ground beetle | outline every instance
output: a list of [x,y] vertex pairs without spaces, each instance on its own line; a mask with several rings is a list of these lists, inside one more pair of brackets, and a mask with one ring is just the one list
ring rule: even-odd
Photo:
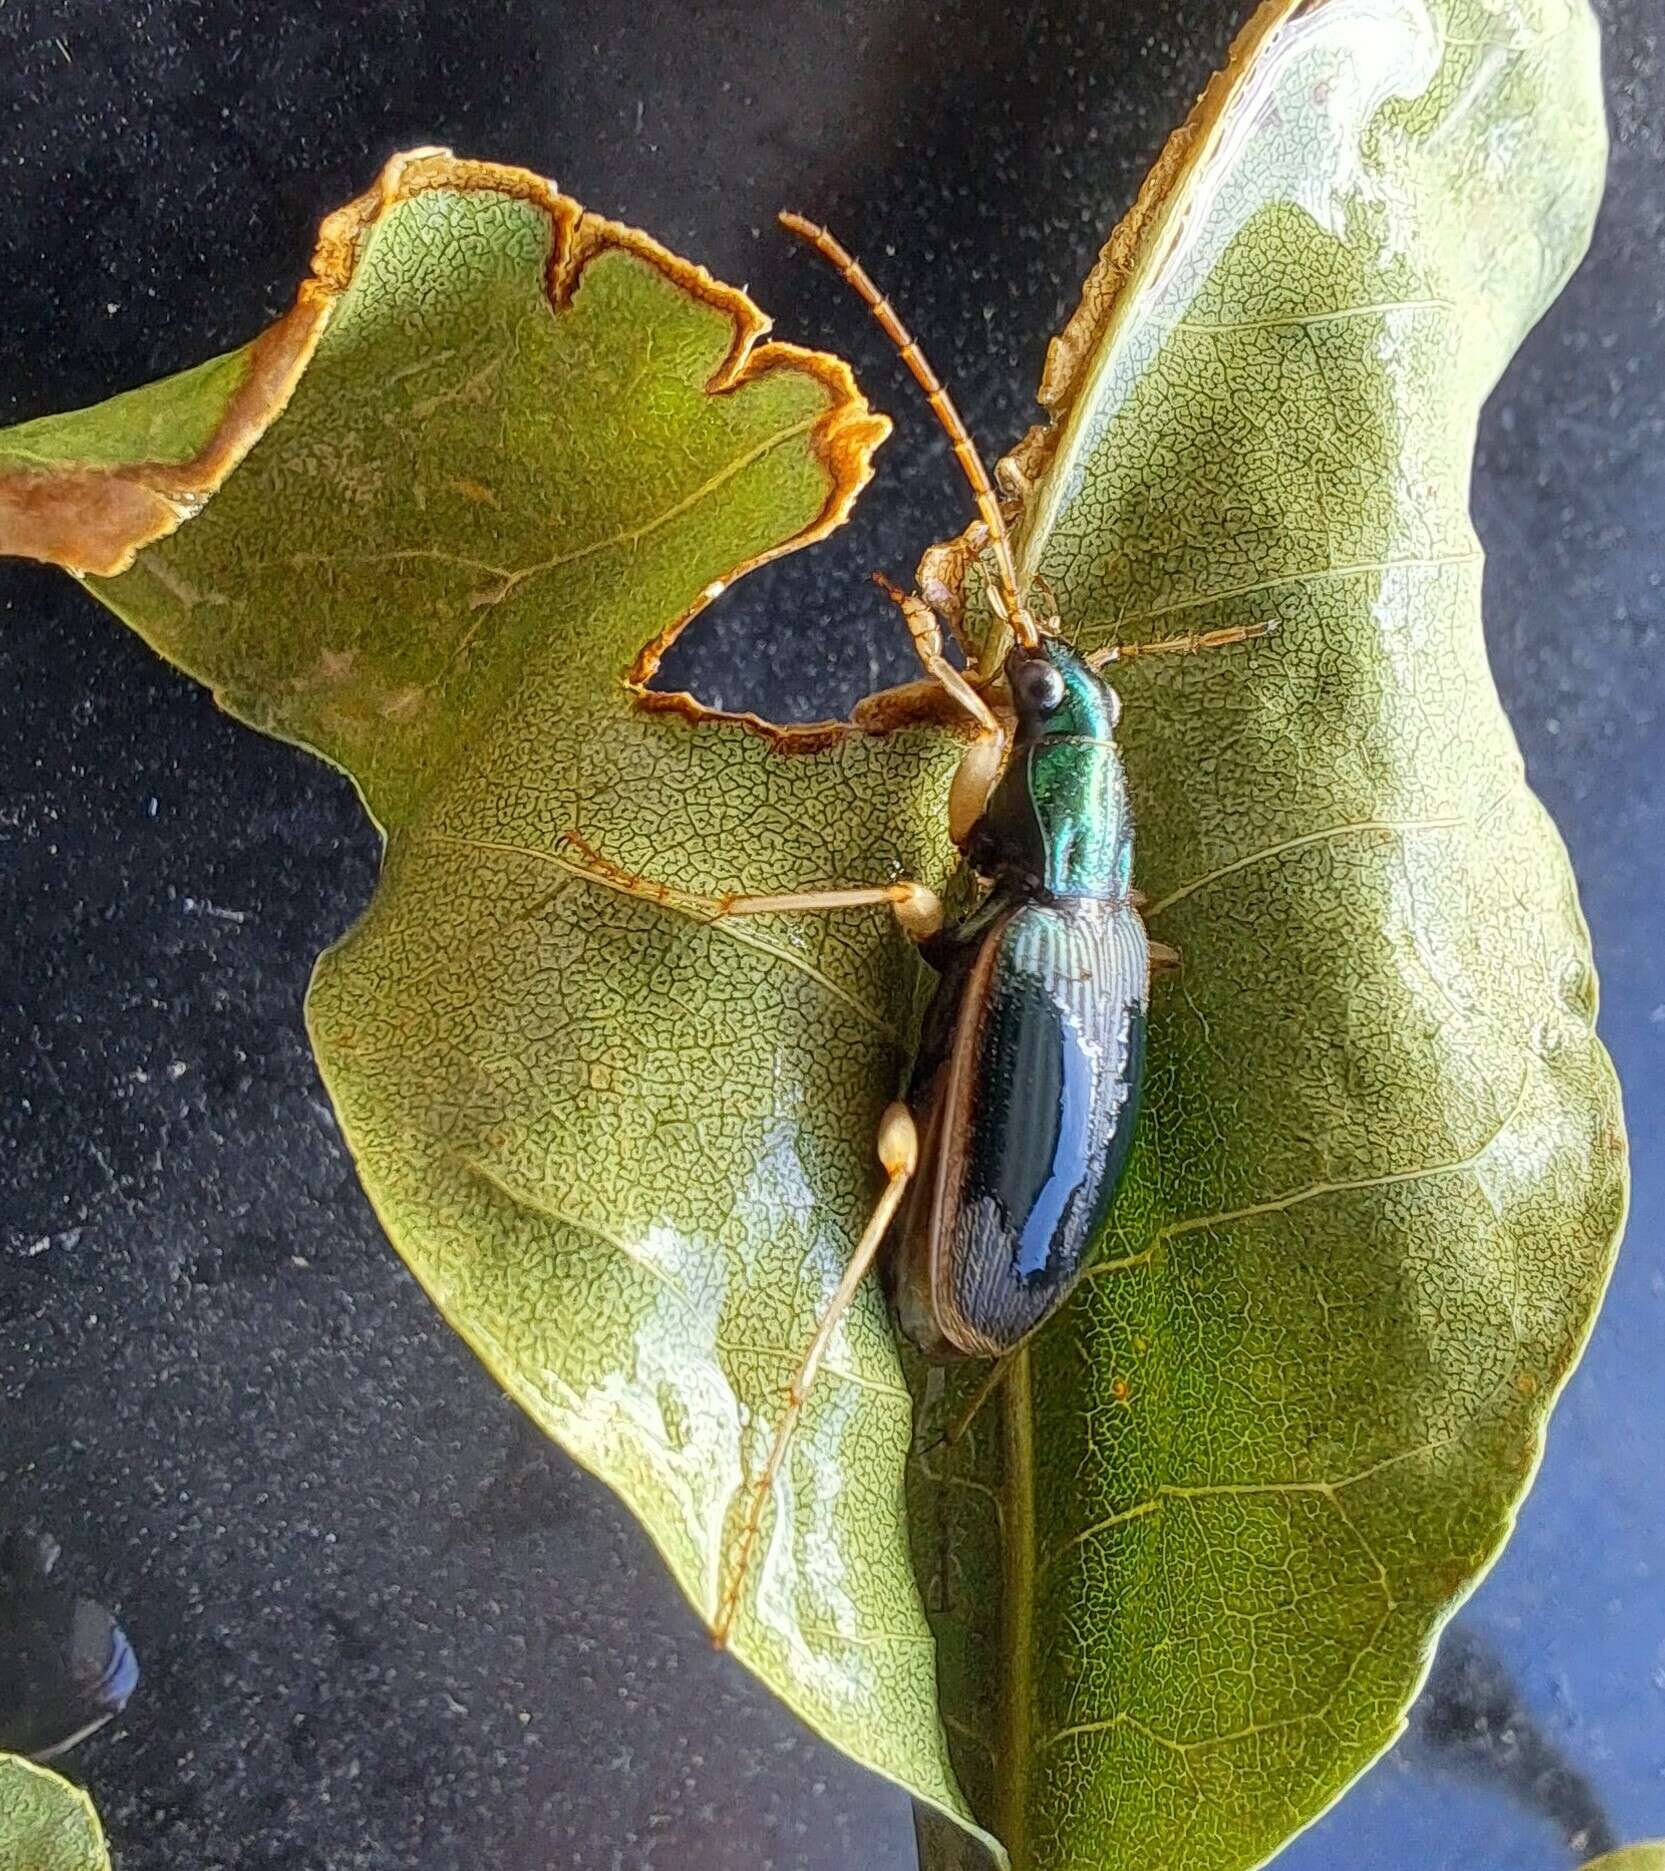
[[866,301],[926,394],[972,487],[994,576],[987,595],[1013,639],[1000,680],[984,690],[945,657],[939,621],[924,599],[877,580],[900,607],[924,670],[953,696],[979,728],[949,791],[949,833],[988,888],[973,910],[946,930],[937,894],[917,882],[698,901],[710,917],[889,905],[940,978],[926,1014],[906,1099],[885,1111],[877,1147],[888,1182],[792,1383],[766,1462],[755,1481],[713,1630],[720,1645],[731,1629],[768,1499],[826,1346],[893,1228],[888,1287],[901,1331],[933,1361],[1002,1357],[1055,1313],[1082,1275],[1126,1162],[1139,1101],[1151,958],[1173,959],[1148,940],[1132,884],[1132,820],[1114,733],[1121,704],[1100,669],[1152,650],[1195,651],[1267,635],[1267,623],[1078,655],[1023,603],[1004,517],[970,433],[918,347],[861,267],[822,226],[784,213],[781,222],[824,254]]

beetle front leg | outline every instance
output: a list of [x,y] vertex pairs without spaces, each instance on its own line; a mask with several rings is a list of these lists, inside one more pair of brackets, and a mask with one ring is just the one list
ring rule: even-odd
[[1149,953],[1149,977],[1151,981],[1178,972],[1182,966],[1182,954],[1177,948],[1155,941],[1150,941],[1148,945]]
[[946,659],[939,618],[921,597],[901,590],[881,574],[875,573],[873,579],[900,609],[922,668],[957,701],[979,728],[978,736],[962,757],[951,785],[948,804],[949,835],[956,845],[962,846],[982,812],[1005,761],[1007,729],[964,673]]
[[766,1461],[751,1491],[731,1570],[713,1625],[713,1640],[718,1649],[726,1646],[738,1611],[766,1508],[827,1347],[874,1263],[919,1160],[917,1130],[908,1107],[894,1102],[885,1112],[878,1132],[877,1152],[888,1181],[786,1393],[786,1406],[776,1428]]
[[873,573],[873,581],[899,607],[921,666],[969,713],[985,736],[1004,736],[1004,728],[979,692],[974,688],[964,673],[947,660],[939,620],[929,605],[918,595],[905,592],[881,573]]

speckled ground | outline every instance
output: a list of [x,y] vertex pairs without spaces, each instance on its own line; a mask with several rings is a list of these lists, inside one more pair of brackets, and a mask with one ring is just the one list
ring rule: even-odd
[[[57,575],[0,565],[0,1153],[0,1516],[52,1526],[81,1582],[121,1611],[147,1672],[127,1719],[74,1755],[133,1871],[639,1867],[795,1871],[912,1864],[906,1803],[817,1742],[705,1642],[622,1509],[530,1432],[441,1324],[381,1240],[335,1132],[299,1025],[310,958],[350,922],[372,885],[374,842],[346,785],[312,761],[233,726]],[[829,548],[751,578],[679,648],[672,676],[722,701],[820,715],[905,666],[893,621],[864,580],[960,522],[962,496],[909,388],[855,307],[769,229],[781,204],[828,218],[881,270],[992,446],[1024,427],[1041,354],[1105,228],[1228,41],[1239,7],[1220,0],[855,5],[369,5],[293,0],[270,27],[230,0],[11,2],[0,9],[0,421],[90,401],[238,343],[288,303],[319,214],[362,188],[391,149],[425,140],[527,165],[752,288],[786,335],[831,344],[902,424],[882,463],[886,489]],[[1665,1831],[1665,1594],[1659,1586],[1665,955],[1660,515],[1665,512],[1661,0],[1607,0],[1615,175],[1594,258],[1528,345],[1486,416],[1477,488],[1495,658],[1533,775],[1571,842],[1605,980],[1604,1030],[1627,1081],[1639,1179],[1630,1247],[1594,1348],[1565,1400],[1520,1537],[1464,1617],[1468,1638],[1408,1743],[1283,1861],[1298,1871],[1552,1871],[1598,1809],[1622,1836]]]

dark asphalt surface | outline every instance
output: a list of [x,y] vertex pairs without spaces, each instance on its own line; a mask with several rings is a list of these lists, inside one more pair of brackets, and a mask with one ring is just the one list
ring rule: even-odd
[[[127,1717],[73,1754],[131,1871],[471,1871],[900,1869],[914,1861],[906,1802],[815,1740],[704,1639],[624,1511],[528,1429],[432,1311],[381,1238],[335,1131],[300,1025],[312,957],[351,922],[372,887],[375,842],[345,783],[308,758],[236,727],[58,574],[0,563],[0,1523],[34,1520],[64,1540],[64,1570],[120,1614],[146,1670]],[[1026,426],[1041,356],[1104,232],[1226,45],[1240,10],[1224,0],[822,5],[394,4],[0,3],[0,422],[89,402],[240,343],[288,304],[320,214],[365,187],[388,152],[425,140],[524,165],[752,288],[783,334],[841,350],[900,429],[881,461],[883,493],[830,545],[754,576],[694,631],[669,674],[720,701],[822,715],[906,666],[893,618],[865,581],[961,523],[963,495],[909,385],[852,302],[770,229],[776,207],[796,204],[836,225],[890,284],[991,450]],[[1598,947],[1605,1033],[1625,1079],[1638,1178],[1629,1245],[1594,1345],[1564,1400],[1516,1541],[1472,1602],[1407,1742],[1281,1862],[1298,1871],[1561,1871],[1571,1836],[1665,1834],[1664,1343],[1665,843],[1661,530],[1665,523],[1665,11],[1660,0],[1597,0],[1607,21],[1614,172],[1594,255],[1517,361],[1485,417],[1475,491],[1497,674],[1535,781],[1567,835]]]

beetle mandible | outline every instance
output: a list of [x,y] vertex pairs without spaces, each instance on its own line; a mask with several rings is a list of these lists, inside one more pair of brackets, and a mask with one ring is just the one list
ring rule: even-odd
[[1256,624],[1079,655],[1023,602],[1006,523],[980,455],[959,413],[906,328],[862,268],[825,228],[791,213],[781,223],[817,249],[860,294],[894,343],[947,433],[976,501],[994,574],[987,595],[1014,641],[990,694],[946,658],[939,620],[924,599],[877,580],[899,606],[921,664],[973,720],[979,731],[957,769],[947,802],[951,838],[987,888],[970,912],[945,929],[939,896],[918,882],[718,899],[703,906],[712,918],[888,905],[937,975],[905,1097],[884,1112],[876,1146],[887,1182],[794,1378],[766,1460],[753,1486],[713,1629],[720,1646],[731,1632],[766,1507],[814,1378],[835,1330],[888,1239],[887,1285],[899,1329],[934,1362],[1001,1358],[1058,1311],[1085,1270],[1129,1152],[1140,1096],[1151,958],[1178,960],[1149,941],[1132,884],[1133,827],[1123,767],[1114,738],[1121,702],[1100,671],[1133,655],[1220,647],[1269,634],[1272,624]]

